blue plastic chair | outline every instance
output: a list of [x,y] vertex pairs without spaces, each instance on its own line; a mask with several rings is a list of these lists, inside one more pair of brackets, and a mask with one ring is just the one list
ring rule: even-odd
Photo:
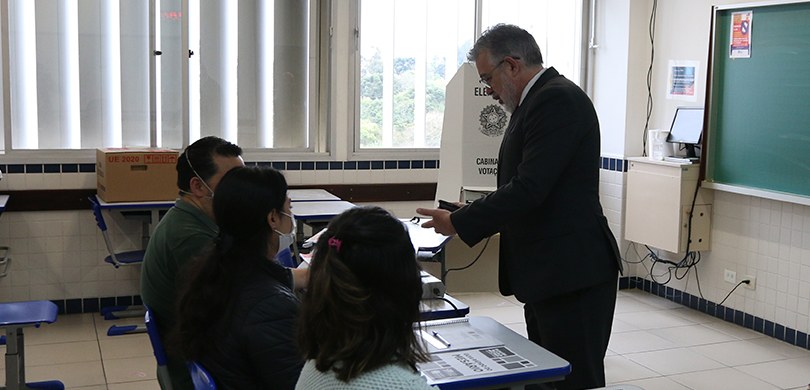
[[[116,267],[141,264],[144,258],[145,250],[139,250],[116,252],[108,231],[107,225],[104,219],[102,209],[95,196],[90,196],[88,199],[98,227],[101,231],[109,255],[105,257],[104,261]],[[101,313],[106,320],[112,320],[124,318],[140,317],[145,314],[145,309],[139,305],[133,305],[131,306],[112,306],[100,308]],[[141,325],[129,325],[121,326],[113,325],[108,329],[107,336],[114,336],[135,333],[142,333],[146,331],[145,327]]]
[[35,301],[0,303],[0,331],[6,334],[5,368],[6,374],[5,388],[14,389],[35,389],[64,390],[64,385],[61,381],[55,380],[36,382],[26,382],[25,375],[25,359],[24,336],[23,327],[38,327],[43,323],[52,323],[56,321],[58,309],[54,302],[44,301]]
[[195,390],[216,390],[217,387],[213,378],[211,375],[203,366],[196,362],[191,361],[186,363],[188,369],[191,376],[194,387]]
[[172,384],[168,369],[168,359],[157,329],[157,325],[151,313],[147,307],[144,317],[146,328],[157,364],[157,371],[158,381],[162,389],[167,390],[172,390]]
[[94,196],[88,197],[97,225],[101,231],[109,254],[104,260],[106,262],[112,265],[116,268],[122,266],[139,264],[143,262],[145,250],[138,250],[118,252],[114,250],[113,245],[108,233],[108,228],[103,216],[102,209],[100,205]]

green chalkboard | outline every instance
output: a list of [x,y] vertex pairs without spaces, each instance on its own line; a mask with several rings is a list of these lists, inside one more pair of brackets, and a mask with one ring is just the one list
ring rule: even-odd
[[[710,182],[789,194],[810,198],[810,2],[801,2],[714,10],[713,37],[708,96],[708,121],[706,143],[706,180]],[[751,10],[750,58],[730,58],[732,20],[732,13]]]

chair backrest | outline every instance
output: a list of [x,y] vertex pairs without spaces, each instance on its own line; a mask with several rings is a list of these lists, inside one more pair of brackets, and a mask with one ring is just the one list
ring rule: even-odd
[[150,341],[157,364],[158,379],[164,390],[172,390],[171,381],[168,369],[168,359],[160,337],[156,322],[150,310],[146,308],[144,319]]
[[89,196],[88,201],[90,202],[91,208],[95,218],[97,225],[102,232],[107,232],[107,226],[104,220],[102,212],[100,205],[94,196]]
[[194,387],[195,390],[216,390],[217,387],[213,378],[207,370],[203,366],[198,363],[193,361],[187,362],[187,367],[191,376]]

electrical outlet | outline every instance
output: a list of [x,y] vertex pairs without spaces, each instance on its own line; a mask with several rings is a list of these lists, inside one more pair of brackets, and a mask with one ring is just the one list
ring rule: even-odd
[[744,285],[742,286],[748,289],[755,290],[756,288],[756,277],[752,275],[746,275],[742,277],[742,280],[747,280],[750,282],[746,284],[742,284]]
[[724,273],[724,281],[731,284],[736,284],[736,272],[725,268]]

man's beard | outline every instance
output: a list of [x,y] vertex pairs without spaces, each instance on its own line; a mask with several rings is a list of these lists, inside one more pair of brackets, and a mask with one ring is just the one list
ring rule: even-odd
[[519,103],[519,96],[517,96],[517,92],[514,83],[504,83],[503,88],[503,93],[500,94],[500,97],[503,102],[504,109],[511,114],[515,111]]

